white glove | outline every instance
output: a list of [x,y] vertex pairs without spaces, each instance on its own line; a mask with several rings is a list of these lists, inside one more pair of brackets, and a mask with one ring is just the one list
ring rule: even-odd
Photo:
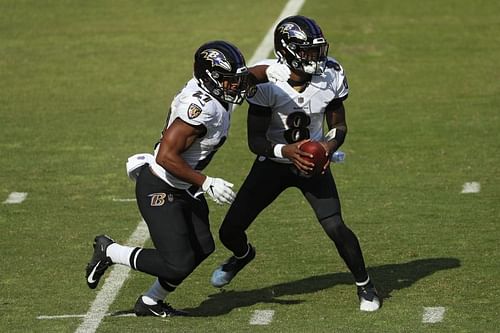
[[286,82],[289,78],[291,73],[289,67],[285,64],[277,63],[275,63],[267,67],[266,72],[267,77],[269,82],[271,82],[275,83],[279,81]]
[[221,204],[231,204],[233,201],[236,195],[232,189],[231,189],[234,185],[220,178],[213,178],[207,176],[206,179],[202,185],[202,190],[208,194],[216,203]]

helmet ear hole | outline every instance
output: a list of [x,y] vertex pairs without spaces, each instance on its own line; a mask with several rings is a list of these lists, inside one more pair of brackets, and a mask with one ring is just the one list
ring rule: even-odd
[[215,71],[214,70],[211,74],[214,79],[218,79],[220,75],[219,74],[219,73]]

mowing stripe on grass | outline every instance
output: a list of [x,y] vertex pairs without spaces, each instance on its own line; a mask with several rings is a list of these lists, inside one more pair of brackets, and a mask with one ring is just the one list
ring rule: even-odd
[[13,192],[11,193],[10,193],[6,200],[2,203],[7,204],[17,204],[23,202],[26,198],[28,194],[29,193],[23,192]]
[[424,312],[422,318],[422,322],[425,323],[434,323],[441,322],[443,319],[445,311],[445,307],[424,307]]
[[113,198],[112,201],[117,202],[134,202],[137,200],[134,198]]
[[463,188],[461,192],[462,193],[479,193],[480,191],[480,183],[478,182],[467,182],[463,184]]
[[[102,288],[97,295],[89,310],[85,316],[84,321],[75,332],[95,332],[106,313],[110,305],[114,300],[124,282],[128,276],[129,268],[120,265],[116,265],[106,280]],[[249,62],[251,64],[257,61],[268,57],[273,48],[273,44],[274,28],[279,21],[288,16],[297,14],[306,0],[289,0],[280,14],[278,18],[273,24],[268,31]],[[149,234],[145,223],[141,222],[132,236],[128,243],[139,243],[142,245],[146,240]],[[135,237],[140,238],[135,241],[131,240]]]
[[85,314],[75,314],[73,315],[51,315],[53,316],[47,315],[41,315],[37,316],[37,319],[42,320],[60,319],[77,318],[81,318],[85,317]]
[[[76,332],[95,332],[117,295],[121,287],[127,278],[130,268],[120,265],[114,265],[108,277],[105,281],[101,289],[98,293],[90,308],[84,317],[83,323],[77,328]],[[130,246],[143,246],[149,236],[148,229],[144,221],[141,221],[129,239],[126,244]]]
[[271,323],[274,315],[274,310],[255,310],[250,319],[249,324],[252,325],[267,325]]

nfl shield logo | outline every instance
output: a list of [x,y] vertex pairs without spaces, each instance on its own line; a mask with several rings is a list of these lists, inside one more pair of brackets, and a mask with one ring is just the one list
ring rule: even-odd
[[193,103],[189,105],[188,111],[188,115],[189,119],[192,119],[197,117],[201,114],[202,110],[199,106]]

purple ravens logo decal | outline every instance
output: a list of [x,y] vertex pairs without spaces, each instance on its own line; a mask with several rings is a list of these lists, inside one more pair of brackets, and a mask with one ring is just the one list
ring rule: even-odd
[[295,23],[291,22],[287,22],[289,23],[285,23],[278,28],[279,31],[283,34],[289,35],[288,36],[288,38],[295,38],[300,40],[307,41],[307,36],[305,32]]
[[231,66],[229,62],[223,53],[218,50],[214,49],[208,49],[206,50],[205,50],[201,53],[205,59],[210,61],[212,65],[212,68],[216,66],[228,71],[231,71]]
[[192,119],[197,117],[201,114],[202,110],[199,106],[193,103],[191,103],[188,108],[188,115],[189,119]]

